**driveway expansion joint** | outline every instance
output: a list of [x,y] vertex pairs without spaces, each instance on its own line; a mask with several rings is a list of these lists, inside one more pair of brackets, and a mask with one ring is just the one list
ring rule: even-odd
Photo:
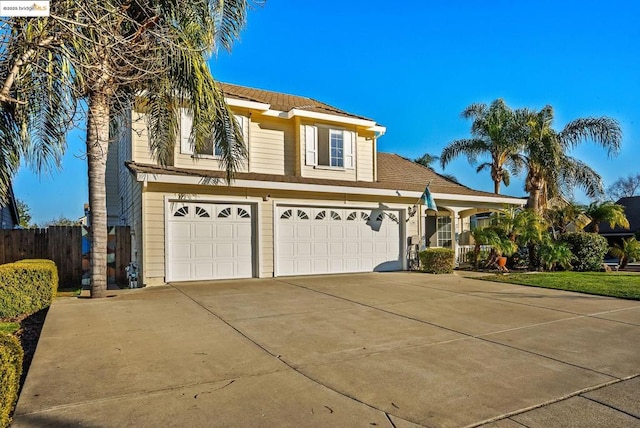
[[312,382],[326,389],[355,402],[363,405],[371,409],[384,414],[393,427],[395,428],[395,424],[391,420],[389,416],[391,415],[400,420],[420,426],[423,426],[417,422],[409,420],[376,407],[357,398],[349,394],[336,390],[303,372],[277,354],[255,340],[221,316],[209,308],[205,306],[189,295],[180,288],[174,287],[177,291],[228,326],[230,328],[264,352],[270,355],[293,372],[302,376]]
[[[564,401],[570,398],[578,396],[584,398],[583,394],[597,390],[636,378],[636,377],[640,376],[640,373],[622,378],[617,378],[613,380],[589,387],[581,389],[554,399],[540,403],[498,416],[476,423],[467,426],[464,428],[475,428],[487,424],[495,422],[515,416],[540,408],[553,404]],[[628,415],[630,414],[610,406],[606,406]],[[634,415],[629,415],[637,419],[639,418]],[[590,400],[596,402],[596,400]],[[515,421],[516,422],[522,424],[522,423]]]
[[[313,292],[325,295],[353,303],[365,307],[409,320],[445,330],[462,335],[465,337],[475,339],[510,349],[515,350],[547,359],[556,362],[588,371],[614,379],[619,379],[615,376],[587,367],[561,360],[553,357],[529,350],[520,348],[483,337],[483,335],[475,335],[444,326],[438,324],[395,312],[351,299],[336,295],[309,287],[280,280],[282,282]],[[579,318],[585,315],[577,314],[572,314]]]

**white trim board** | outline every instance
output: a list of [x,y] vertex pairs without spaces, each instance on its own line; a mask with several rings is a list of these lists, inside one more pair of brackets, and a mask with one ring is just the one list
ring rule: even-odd
[[[417,202],[422,195],[421,191],[415,191],[373,188],[297,183],[250,180],[233,180],[231,187],[252,188],[257,189],[302,191],[313,192],[379,196],[413,198]],[[482,202],[486,203],[522,206],[526,204],[526,200],[518,198],[502,196],[487,196],[432,193],[433,198],[438,201]],[[162,174],[137,173],[135,178],[138,182],[195,185],[205,185],[202,177]],[[227,186],[224,179],[220,179],[221,184],[206,183],[207,186]]]

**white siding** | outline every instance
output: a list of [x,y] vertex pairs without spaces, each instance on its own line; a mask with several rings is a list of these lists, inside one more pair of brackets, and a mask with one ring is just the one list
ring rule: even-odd
[[273,120],[266,118],[261,118],[260,121],[256,120],[251,120],[249,139],[249,172],[282,175],[286,173],[293,174],[292,166],[285,169],[285,164],[290,165],[293,163],[293,155],[294,127],[292,121],[278,120]]
[[374,144],[372,138],[366,138],[358,133],[356,148],[356,158],[357,180],[370,182],[374,181]]
[[148,164],[156,164],[152,157],[149,145],[148,133],[145,118],[142,113],[134,112],[132,114],[132,123],[131,127],[132,131],[132,141],[133,147],[132,156],[132,160],[139,163]]

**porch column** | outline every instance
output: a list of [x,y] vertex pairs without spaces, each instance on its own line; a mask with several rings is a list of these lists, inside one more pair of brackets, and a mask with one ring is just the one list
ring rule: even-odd
[[450,209],[451,213],[452,241],[452,247],[454,251],[454,258],[456,265],[458,264],[459,248],[459,237],[458,235],[461,229],[459,224],[460,222],[460,218],[459,214],[460,210],[453,208],[455,209]]

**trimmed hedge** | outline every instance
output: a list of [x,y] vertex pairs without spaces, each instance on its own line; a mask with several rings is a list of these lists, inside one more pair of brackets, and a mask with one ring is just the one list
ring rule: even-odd
[[49,306],[56,293],[58,285],[58,275],[55,263],[49,260],[39,259],[27,259],[8,264],[0,265],[0,318],[14,317],[23,314],[29,315]]
[[594,233],[576,232],[562,234],[559,241],[567,243],[571,251],[575,257],[571,264],[574,271],[598,271],[601,269],[604,257],[608,250],[608,244],[606,238],[600,235]]
[[10,415],[17,401],[24,354],[19,341],[15,336],[0,334],[0,428],[4,428],[8,427],[11,421]]
[[420,252],[420,259],[423,272],[439,274],[452,273],[455,265],[455,253],[452,249],[444,248],[430,248]]

